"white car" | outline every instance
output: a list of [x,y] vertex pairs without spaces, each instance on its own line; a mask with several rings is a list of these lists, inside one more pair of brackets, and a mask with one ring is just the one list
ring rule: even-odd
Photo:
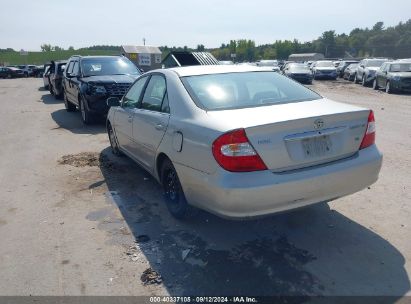
[[373,112],[368,109],[329,100],[279,73],[249,66],[196,66],[151,71],[139,77],[120,101],[117,97],[108,98],[107,103],[110,107],[107,120],[107,128],[111,146],[115,154],[124,153],[153,175],[163,186],[168,208],[176,218],[186,217],[192,205],[224,217],[239,218],[259,216],[335,199],[358,191],[365,188],[376,181],[382,164],[382,156],[375,144],[375,122]]

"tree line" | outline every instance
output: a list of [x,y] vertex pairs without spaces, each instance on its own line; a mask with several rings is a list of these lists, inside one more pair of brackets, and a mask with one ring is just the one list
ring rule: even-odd
[[219,48],[210,50],[217,59],[224,60],[231,60],[231,54],[236,54],[236,61],[255,61],[261,59],[287,59],[290,54],[297,53],[322,53],[328,58],[363,57],[383,57],[402,58],[411,57],[411,18],[404,23],[402,22],[395,26],[385,28],[383,22],[378,22],[371,28],[362,29],[358,28],[353,29],[349,34],[338,34],[333,30],[326,31],[318,38],[309,42],[301,42],[296,39],[292,40],[276,40],[275,43],[262,45],[256,47],[254,41],[250,40],[232,40],[227,44],[222,44]]
[[[210,51],[218,60],[230,60],[234,59],[238,62],[242,62],[246,61],[250,62],[263,59],[287,59],[290,54],[295,53],[322,53],[328,58],[365,57],[371,56],[376,57],[407,58],[411,58],[411,18],[408,21],[399,23],[398,25],[385,28],[383,22],[377,22],[373,27],[364,29],[358,28],[353,29],[349,34],[338,34],[333,30],[326,31],[318,38],[308,42],[301,42],[296,39],[292,40],[275,40],[273,43],[256,46],[254,40],[239,39],[241,40],[231,40],[227,43],[223,43],[219,48],[206,48],[202,43],[193,49],[186,46],[180,47],[175,47],[161,46],[160,48],[163,53],[163,59],[170,51]],[[120,52],[122,46],[108,45],[96,45],[76,50],[71,46],[66,50],[71,51],[105,51]],[[49,44],[41,44],[41,52],[66,51],[62,47]],[[0,49],[0,53],[13,52],[13,48]]]

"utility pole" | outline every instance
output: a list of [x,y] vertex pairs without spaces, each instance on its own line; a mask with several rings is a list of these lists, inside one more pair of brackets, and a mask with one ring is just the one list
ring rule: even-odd
[[143,44],[145,47],[146,40],[147,39],[143,38]]

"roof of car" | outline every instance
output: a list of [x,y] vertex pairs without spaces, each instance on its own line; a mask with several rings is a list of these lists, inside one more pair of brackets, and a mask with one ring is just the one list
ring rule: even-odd
[[211,74],[234,73],[244,72],[261,71],[267,71],[267,69],[262,69],[261,67],[246,65],[201,65],[197,66],[179,67],[171,68],[167,69],[176,72],[180,77],[191,76]]
[[72,55],[70,59],[74,57],[77,57],[83,59],[92,59],[105,58],[118,57],[122,57],[124,56],[118,55],[97,55],[89,56],[85,55],[87,56],[77,55]]

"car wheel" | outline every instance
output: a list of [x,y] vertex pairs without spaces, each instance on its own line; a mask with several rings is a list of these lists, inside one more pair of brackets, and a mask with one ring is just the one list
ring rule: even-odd
[[11,79],[12,77],[11,73],[10,75],[9,73],[7,76],[8,79]]
[[379,89],[377,84],[377,80],[375,79],[374,78],[373,84],[373,88],[374,90],[378,90]]
[[109,139],[111,148],[114,155],[118,156],[122,155],[122,154],[119,148],[117,139],[113,129],[110,123],[109,122],[107,129]]
[[72,112],[76,110],[76,106],[68,100],[65,92],[63,92],[63,96],[65,108],[67,112]]
[[184,194],[176,171],[171,161],[167,159],[162,163],[161,178],[163,187],[165,200],[167,207],[172,216],[178,219],[183,219],[189,217],[191,209],[187,202]]
[[385,91],[387,94],[391,94],[393,91],[392,89],[389,81],[387,81]]
[[92,114],[90,113],[84,100],[81,96],[80,98],[79,103],[79,108],[81,115],[82,120],[84,124],[88,125],[92,123]]

